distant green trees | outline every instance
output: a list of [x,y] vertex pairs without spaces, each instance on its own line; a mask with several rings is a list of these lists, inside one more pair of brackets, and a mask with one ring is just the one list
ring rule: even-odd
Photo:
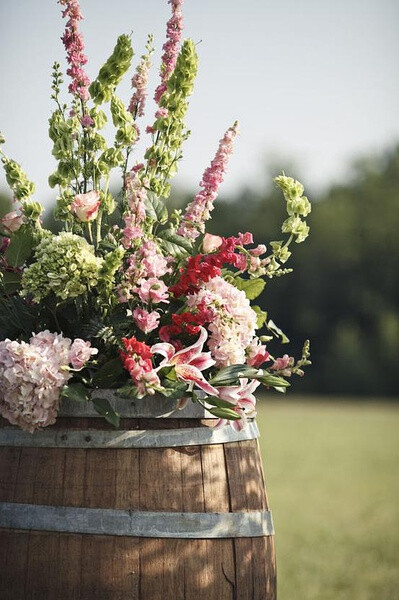
[[[369,395],[399,395],[399,147],[373,159],[359,161],[355,164],[352,178],[344,184],[333,187],[319,199],[314,198],[312,213],[308,219],[312,232],[306,242],[294,248],[294,255],[287,266],[294,266],[294,272],[277,281],[273,280],[267,285],[259,303],[295,343],[284,348],[286,352],[299,354],[302,341],[307,337],[311,338],[313,365],[304,379],[295,386],[297,391]],[[258,195],[244,191],[230,202],[220,202],[213,214],[210,231],[226,235],[245,230],[252,231],[257,242],[278,238],[279,227],[284,217],[284,205],[277,189]]]

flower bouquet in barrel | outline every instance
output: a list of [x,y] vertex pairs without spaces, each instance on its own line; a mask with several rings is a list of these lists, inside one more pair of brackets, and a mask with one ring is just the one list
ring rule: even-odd
[[[118,426],[118,412],[107,400],[96,398],[96,390],[112,388],[120,397],[141,398],[157,394],[174,399],[181,406],[188,401],[201,403],[218,421],[219,426],[229,423],[238,430],[245,426],[246,419],[256,414],[255,390],[261,385],[284,393],[291,375],[303,375],[303,367],[310,364],[307,341],[300,359],[272,354],[268,344],[275,338],[286,341],[285,336],[264,311],[252,303],[265,287],[266,280],[289,273],[290,242],[302,242],[310,231],[304,219],[312,209],[300,182],[282,174],[274,179],[285,199],[288,215],[282,226],[285,239],[255,246],[250,232],[224,238],[205,232],[238,132],[237,122],[228,128],[202,178],[199,191],[184,210],[169,210],[170,179],[176,174],[182,154],[181,147],[189,134],[184,121],[197,70],[196,46],[191,39],[182,40],[182,0],[169,0],[172,13],[163,50],[159,84],[155,91],[156,113],[144,132],[150,141],[142,159],[134,158],[146,102],[148,74],[153,54],[153,39],[151,35],[132,75],[132,97],[127,104],[117,94],[117,85],[130,69],[134,54],[130,37],[121,34],[112,53],[91,83],[86,73],[83,37],[78,27],[82,16],[78,0],[60,0],[66,27],[62,39],[67,53],[70,101],[67,105],[61,98],[62,75],[58,62],[53,67],[52,98],[56,106],[48,122],[57,168],[49,177],[49,186],[56,191],[55,218],[60,224],[56,233],[42,227],[42,206],[32,198],[35,188],[20,166],[0,148],[6,178],[14,196],[15,207],[0,220],[0,415],[29,432],[54,424],[62,397],[89,402],[114,425]],[[113,169],[121,174],[121,192],[112,195],[109,184]],[[110,120],[115,130],[114,144],[109,147],[101,132]]]

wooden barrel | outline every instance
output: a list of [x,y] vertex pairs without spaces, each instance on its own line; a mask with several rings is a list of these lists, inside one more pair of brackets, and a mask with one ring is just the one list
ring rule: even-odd
[[[150,399],[117,402],[122,418],[118,431],[81,403],[66,402],[55,425],[32,435],[3,422],[0,431],[0,529],[1,540],[0,599],[7,600],[269,600],[276,598],[276,583],[273,526],[268,505],[258,444],[256,423],[252,422],[243,432],[237,433],[230,427],[214,430],[200,405],[191,404],[178,412],[173,401]],[[111,394],[104,390],[103,394],[113,402]]]

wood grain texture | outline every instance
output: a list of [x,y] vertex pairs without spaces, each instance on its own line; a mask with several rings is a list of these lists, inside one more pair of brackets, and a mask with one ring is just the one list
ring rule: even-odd
[[[274,546],[273,537],[204,540],[134,538],[45,532],[1,530],[0,535],[0,598],[6,600],[158,600],[274,600],[276,596]],[[263,472],[257,442],[253,440],[221,445],[144,449],[74,449],[0,448],[0,501],[83,507],[186,512],[222,512],[260,510],[268,508]],[[136,429],[153,429],[209,426],[209,421],[166,419],[126,419],[122,427]],[[62,418],[53,426],[87,429],[110,428],[100,419]]]

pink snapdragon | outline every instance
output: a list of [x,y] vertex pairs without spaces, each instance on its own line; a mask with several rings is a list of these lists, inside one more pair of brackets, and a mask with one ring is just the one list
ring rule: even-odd
[[152,346],[151,349],[152,354],[161,354],[165,358],[160,364],[157,370],[169,366],[174,367],[177,378],[189,384],[191,389],[196,386],[208,394],[214,396],[218,395],[217,389],[207,382],[202,372],[215,364],[210,352],[202,352],[203,346],[207,338],[207,332],[202,326],[200,329],[200,335],[198,339],[193,345],[176,352],[174,346],[169,343],[159,343]]
[[295,361],[293,357],[291,357],[287,354],[274,360],[273,364],[270,369],[275,371],[279,371],[282,376],[290,377],[292,374],[291,370],[294,365]]
[[[82,340],[71,341],[60,334],[51,333],[47,330],[32,336],[29,343],[7,340],[0,342],[0,414],[10,422],[30,432],[36,429],[48,426],[55,422],[59,406],[60,393],[62,388],[72,376],[68,367],[71,359],[80,357],[82,367],[96,350]],[[85,344],[85,350],[82,349],[81,341]]]
[[74,369],[81,370],[89,360],[92,356],[98,354],[98,348],[92,348],[90,342],[83,340],[77,337],[73,342],[69,351],[69,363],[71,363]]
[[231,409],[235,411],[240,418],[240,419],[233,420],[219,419],[215,427],[220,427],[230,423],[231,427],[237,431],[241,431],[246,426],[248,418],[254,418],[256,415],[256,399],[253,393],[261,383],[257,380],[253,380],[248,383],[248,380],[243,378],[240,381],[240,386],[225,386],[217,388],[218,392],[218,396],[222,399],[232,403]]
[[130,248],[134,240],[143,236],[143,231],[142,227],[146,217],[145,202],[147,198],[147,193],[137,173],[137,172],[142,165],[137,165],[138,168],[133,167],[130,173],[126,174],[125,182],[126,202],[127,200],[128,209],[123,216],[125,224],[123,231],[123,236],[122,243],[126,249]]
[[148,312],[147,310],[140,308],[136,308],[132,313],[132,315],[138,328],[146,334],[149,333],[157,328],[159,323],[160,315],[157,311]]
[[21,226],[25,222],[25,218],[23,214],[19,213],[16,211],[11,211],[3,216],[0,220],[0,224],[1,224],[5,232],[10,234],[16,232]]
[[161,72],[161,82],[155,92],[154,98],[157,104],[159,104],[162,97],[167,88],[167,82],[171,74],[175,68],[183,29],[183,20],[181,7],[184,0],[168,0],[172,7],[172,15],[167,24],[166,41],[163,46],[164,53],[162,57]]
[[92,221],[96,218],[98,214],[99,208],[101,204],[99,192],[93,190],[89,192],[82,194],[76,195],[71,205],[71,209],[80,222],[88,222]]
[[82,101],[86,101],[90,98],[89,87],[90,81],[82,66],[87,63],[87,58],[83,51],[85,47],[82,34],[79,30],[79,22],[83,17],[78,0],[59,0],[59,3],[65,7],[62,13],[63,17],[68,19],[66,24],[66,28],[62,38],[67,54],[67,60],[70,66],[66,73],[73,79],[69,86],[69,91],[74,94],[76,93]]
[[210,218],[210,213],[213,209],[213,203],[217,197],[220,185],[226,172],[229,159],[233,151],[233,142],[238,133],[238,124],[236,121],[233,126],[228,129],[219,143],[219,147],[211,164],[205,171],[200,184],[201,190],[197,194],[194,199],[187,207],[182,219],[178,232],[181,236],[191,239],[196,239],[205,229],[204,222]]

